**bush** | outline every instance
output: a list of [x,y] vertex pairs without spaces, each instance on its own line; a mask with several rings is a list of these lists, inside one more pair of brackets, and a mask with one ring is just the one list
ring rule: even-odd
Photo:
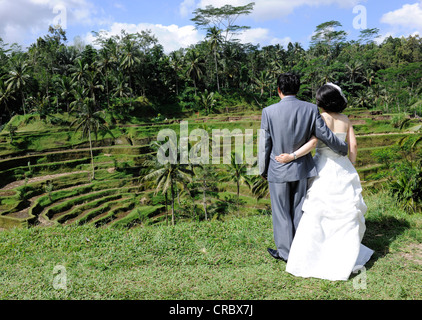
[[401,114],[396,114],[392,116],[391,121],[391,125],[395,128],[400,128],[408,118],[406,114],[404,113],[399,113]]
[[389,189],[391,193],[396,199],[402,208],[409,213],[421,212],[422,204],[422,161],[414,162],[404,160],[393,170],[392,175],[393,179],[390,179]]

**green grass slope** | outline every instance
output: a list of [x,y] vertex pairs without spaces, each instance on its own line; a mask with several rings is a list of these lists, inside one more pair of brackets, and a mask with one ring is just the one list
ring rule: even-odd
[[349,281],[332,282],[327,280],[297,278],[285,272],[285,264],[270,257],[266,251],[266,247],[273,247],[271,215],[260,215],[201,223],[179,223],[175,227],[160,225],[133,228],[129,230],[114,228],[96,228],[92,226],[59,226],[23,229],[13,229],[0,232],[0,299],[89,299],[93,300],[126,299],[162,300],[167,299],[235,299],[260,300],[281,299],[422,299],[422,261],[422,219],[420,215],[408,215],[395,208],[393,201],[384,194],[364,196],[369,208],[367,218],[367,231],[363,243],[376,251],[367,265],[365,273],[354,274]]

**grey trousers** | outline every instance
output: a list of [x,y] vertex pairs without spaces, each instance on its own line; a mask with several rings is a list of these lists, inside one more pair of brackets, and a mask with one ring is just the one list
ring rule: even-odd
[[302,205],[307,193],[308,179],[304,179],[298,181],[282,183],[269,183],[270,196],[272,209],[273,231],[275,244],[279,255],[287,261],[293,238],[303,213],[302,210]]

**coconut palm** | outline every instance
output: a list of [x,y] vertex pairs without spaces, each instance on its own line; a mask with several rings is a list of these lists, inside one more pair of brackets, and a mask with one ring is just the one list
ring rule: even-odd
[[11,99],[12,100],[16,100],[13,96],[12,92],[8,90],[7,89],[4,83],[0,80],[0,106],[4,105],[4,110],[8,112],[10,119],[12,116],[12,114],[7,102]]
[[99,69],[99,71],[103,74],[105,83],[105,87],[107,100],[107,104],[108,110],[110,107],[110,93],[109,84],[110,72],[116,61],[115,55],[113,54],[116,50],[116,43],[110,38],[106,43],[106,44],[99,52],[99,59],[96,63],[96,65]]
[[183,55],[181,51],[181,50],[177,51],[174,51],[170,53],[170,58],[169,62],[170,66],[173,70],[175,75],[176,89],[176,95],[179,95],[179,75],[183,69],[183,63],[184,63],[183,59]]
[[96,71],[89,71],[87,72],[86,81],[86,89],[90,95],[90,97],[92,100],[95,107],[97,105],[96,100],[95,92],[98,90],[104,91],[104,87],[101,83],[100,79],[98,77],[98,72]]
[[226,169],[227,171],[227,176],[222,180],[227,181],[235,181],[237,188],[237,199],[239,202],[240,196],[240,184],[246,184],[249,188],[251,185],[250,176],[248,176],[247,171],[247,164],[241,162],[243,162],[239,154],[232,152],[230,159],[230,165],[228,165]]
[[77,105],[77,110],[76,119],[72,122],[70,126],[72,127],[76,125],[75,131],[82,130],[82,138],[88,137],[89,141],[90,148],[91,162],[92,171],[91,176],[91,180],[95,180],[95,175],[93,155],[92,144],[92,134],[95,134],[96,139],[100,130],[109,133],[113,136],[109,128],[105,125],[105,121],[102,115],[102,111],[94,111],[94,101],[90,98],[86,97],[81,101]]
[[268,181],[264,179],[260,176],[257,176],[252,179],[252,185],[251,189],[252,193],[257,199],[258,200],[267,197],[269,194],[269,190]]
[[187,189],[187,182],[191,182],[194,175],[194,173],[189,165],[181,164],[177,161],[176,163],[172,163],[168,162],[164,164],[156,163],[156,166],[151,169],[151,171],[142,178],[141,181],[145,181],[154,180],[156,185],[156,189],[155,194],[161,191],[164,195],[170,190],[171,199],[172,215],[172,225],[176,224],[175,223],[175,212],[174,208],[175,202],[175,188],[183,188]]
[[185,60],[187,64],[186,75],[193,80],[195,91],[195,95],[197,95],[197,91],[198,81],[200,80],[203,73],[202,69],[202,65],[203,63],[201,58],[199,54],[196,49],[192,49],[187,52],[187,53],[185,57]]
[[24,114],[26,114],[25,101],[24,89],[28,84],[31,77],[29,73],[29,65],[22,59],[19,59],[12,61],[11,69],[7,75],[7,79],[5,83],[7,86],[7,91],[12,92],[18,92],[21,98]]
[[[120,66],[123,70],[127,72],[128,77],[129,81],[129,87],[133,90],[133,85],[132,76],[135,66],[140,63],[140,59],[138,55],[139,51],[133,38],[134,35],[128,35],[122,40],[124,41],[121,50],[122,50],[121,57]],[[132,93],[131,96],[132,98]]]
[[214,57],[215,69],[217,88],[218,92],[220,92],[219,78],[218,75],[218,60],[217,62],[218,50],[219,46],[223,43],[222,30],[214,26],[209,29],[208,30],[206,37],[208,39],[208,43],[211,51],[212,51]]
[[214,92],[208,93],[208,91],[206,88],[204,92],[200,95],[200,99],[199,101],[202,106],[206,111],[207,115],[209,115],[214,107],[216,105],[217,101],[214,97]]
[[68,113],[70,110],[70,99],[72,95],[73,85],[74,84],[70,78],[66,76],[61,76],[56,83],[57,87],[58,93],[63,100],[64,100],[66,104],[66,109]]
[[363,64],[361,62],[357,61],[352,61],[352,62],[345,65],[347,73],[352,84],[356,83],[356,80],[363,74],[364,70]]
[[271,77],[269,72],[267,71],[261,71],[258,77],[254,79],[254,81],[258,89],[260,89],[260,96],[261,98],[263,94],[265,89],[266,88],[268,87],[271,81]]
[[72,79],[73,81],[77,81],[80,87],[81,85],[82,87],[83,82],[85,79],[86,78],[89,67],[89,65],[88,64],[84,64],[81,59],[80,60],[79,58],[75,60],[75,64],[71,67],[69,71],[70,71],[73,78]]

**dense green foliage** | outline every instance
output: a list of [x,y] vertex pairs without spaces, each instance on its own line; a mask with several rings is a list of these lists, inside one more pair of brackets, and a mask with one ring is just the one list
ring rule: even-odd
[[[168,54],[149,31],[106,38],[102,33],[96,34],[96,46],[68,45],[65,31],[52,28],[25,51],[14,44],[9,48],[0,40],[0,253],[3,258],[0,262],[0,298],[8,299],[420,299],[422,178],[421,164],[422,68],[422,38],[388,38],[379,45],[374,43],[378,29],[363,30],[359,41],[349,41],[339,22],[330,21],[317,26],[309,49],[304,49],[299,43],[261,47],[236,41],[236,33],[249,27],[236,25],[230,15],[247,14],[254,8],[252,3],[242,7],[205,8],[194,12],[196,25],[207,32],[204,41]],[[238,154],[232,153],[228,164],[197,165],[157,163],[158,132],[166,127],[181,135],[180,119],[189,121],[189,133],[196,129],[206,130],[210,134],[213,129],[238,130],[243,140],[246,129],[259,129],[261,108],[277,101],[276,76],[285,71],[300,73],[302,80],[301,99],[313,102],[317,88],[328,81],[340,83],[352,107],[345,110],[352,122],[357,135],[359,153],[356,167],[361,179],[368,210],[364,243],[376,251],[364,274],[367,288],[354,288],[358,275],[346,282],[296,278],[284,272],[284,265],[268,256],[265,248],[273,246],[270,202],[267,182],[260,177],[247,175],[248,166],[235,161]],[[58,266],[67,270],[67,289],[55,287]]]
[[185,112],[223,112],[232,107],[261,108],[277,100],[276,77],[282,72],[292,71],[301,75],[303,84],[300,97],[311,102],[314,98],[316,90],[327,81],[339,83],[344,90],[351,106],[382,109],[390,112],[403,111],[421,116],[422,108],[421,92],[422,88],[422,40],[418,35],[405,38],[388,37],[379,45],[374,41],[378,35],[378,29],[362,30],[360,40],[348,40],[338,21],[330,21],[317,26],[310,46],[307,50],[299,43],[289,43],[287,48],[277,45],[265,46],[242,44],[229,34],[245,26],[233,26],[228,29],[220,29],[220,25],[201,19],[195,23],[208,32],[202,42],[166,54],[154,35],[149,32],[129,34],[122,30],[120,35],[109,37],[96,32],[95,45],[67,45],[66,32],[50,27],[48,35],[38,39],[26,51],[15,45],[10,48],[0,40],[0,112],[3,124],[14,115],[35,112],[44,117],[48,114],[78,109],[79,105],[89,96],[96,110],[106,111],[110,123],[119,115],[134,115],[148,117],[175,115]]

